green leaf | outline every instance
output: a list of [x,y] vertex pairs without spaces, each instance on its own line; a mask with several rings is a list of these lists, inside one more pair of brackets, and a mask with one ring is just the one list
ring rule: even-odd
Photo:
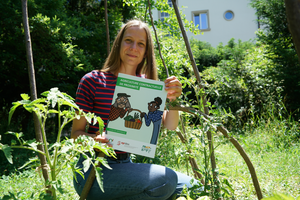
[[25,164],[18,168],[18,169],[22,169],[30,164],[34,162],[38,162],[39,160],[39,158],[37,157],[32,157],[34,158],[29,158],[29,162],[28,160]]
[[27,94],[23,94],[25,93],[21,94],[22,99],[26,100],[30,100],[30,96]]
[[35,150],[37,150],[38,142],[35,142],[35,140],[32,140],[30,141],[27,142],[31,142],[27,144]]
[[67,152],[71,149],[72,149],[74,145],[73,146],[73,142],[72,144],[70,143],[63,145],[60,151],[62,154],[66,153]]
[[61,92],[57,89],[59,88],[54,87],[56,88],[51,88],[49,93],[47,95],[47,99],[50,101],[53,108],[55,107],[58,101],[58,97],[60,93]]
[[9,125],[13,114],[17,107],[21,105],[21,103],[19,102],[14,102],[13,105],[15,106],[11,107],[11,108],[9,112],[9,118],[8,123]]
[[8,131],[4,134],[10,134],[15,136],[15,138],[16,136],[18,140],[19,139],[24,135],[21,131],[20,133]]
[[97,117],[97,119],[99,126],[99,130],[100,134],[102,134],[104,126],[104,121],[99,117]]
[[56,114],[60,113],[56,110],[52,109],[47,112],[50,114],[55,113]]
[[83,163],[83,171],[86,172],[89,170],[91,162],[91,160],[92,159],[88,158],[84,160]]
[[102,165],[111,170],[113,169],[108,165],[108,164],[107,160],[103,157],[97,157],[96,160],[100,162]]
[[100,167],[96,167],[95,173],[96,171],[95,175],[96,173],[96,179],[100,188],[103,193],[104,191],[103,184],[102,171],[101,173],[102,169]]
[[4,145],[0,143],[0,150],[2,150],[4,152],[5,156],[7,159],[9,163],[13,164],[12,158],[12,154],[11,152],[13,151],[11,147],[5,144],[6,145]]

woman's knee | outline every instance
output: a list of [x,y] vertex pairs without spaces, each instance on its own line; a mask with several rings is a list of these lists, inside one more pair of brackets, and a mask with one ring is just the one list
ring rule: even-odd
[[[158,178],[157,182],[154,182],[154,184],[152,184],[152,187],[148,187],[145,192],[148,195],[155,198],[156,199],[166,199],[172,195],[175,191],[177,186],[178,179],[177,178],[177,174],[172,170],[168,168],[166,168],[165,175],[164,177]],[[159,183],[159,184],[156,183],[160,182]]]

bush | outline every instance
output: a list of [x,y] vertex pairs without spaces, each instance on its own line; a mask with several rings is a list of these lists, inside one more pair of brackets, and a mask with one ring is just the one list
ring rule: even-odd
[[277,82],[271,74],[274,72],[275,67],[273,61],[267,58],[267,53],[265,47],[254,47],[248,51],[243,60],[222,60],[218,65],[218,67],[211,67],[203,71],[203,80],[212,84],[207,84],[207,90],[212,101],[216,105],[229,111],[231,110],[235,116],[242,121],[246,122],[248,114],[259,116],[264,112],[264,108],[269,104],[278,105],[277,102],[280,101],[280,93],[282,89],[280,86],[280,82]]

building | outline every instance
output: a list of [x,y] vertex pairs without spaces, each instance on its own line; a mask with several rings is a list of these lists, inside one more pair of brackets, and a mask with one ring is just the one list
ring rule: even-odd
[[[215,47],[221,42],[225,45],[231,38],[235,38],[235,42],[239,39],[245,41],[252,40],[256,38],[255,32],[258,28],[257,18],[255,14],[255,9],[249,5],[251,0],[177,0],[178,8],[183,10],[183,12],[186,16],[187,20],[193,21],[196,26],[204,33],[196,36],[189,32],[187,32],[189,38],[193,36],[195,38],[199,40],[208,42]],[[156,10],[153,15],[154,20],[160,19],[162,20],[166,17],[168,17],[168,13],[160,12]],[[172,1],[168,0],[168,4],[172,7]]]

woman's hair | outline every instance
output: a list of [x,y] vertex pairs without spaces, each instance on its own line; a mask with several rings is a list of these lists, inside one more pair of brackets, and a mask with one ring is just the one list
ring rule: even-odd
[[125,31],[129,28],[135,26],[142,28],[146,31],[147,38],[146,49],[146,56],[138,66],[136,70],[136,74],[145,74],[146,78],[156,80],[158,79],[157,74],[157,66],[156,68],[154,49],[153,43],[149,27],[148,28],[147,24],[139,20],[130,20],[123,26],[116,37],[112,47],[110,53],[107,58],[101,71],[105,71],[103,72],[109,71],[113,73],[117,72],[120,68],[121,64],[120,52],[121,44],[123,37]]

